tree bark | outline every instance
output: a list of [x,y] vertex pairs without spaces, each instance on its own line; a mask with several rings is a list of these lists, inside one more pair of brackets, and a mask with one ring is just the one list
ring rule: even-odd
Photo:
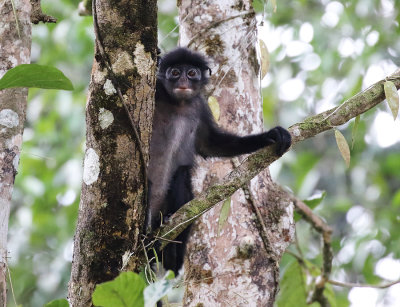
[[[7,270],[7,245],[8,223],[10,211],[10,205],[14,182],[19,162],[24,124],[26,115],[27,97],[28,90],[25,88],[18,88],[14,89],[0,90],[0,306],[6,306],[7,300],[6,294],[7,292],[6,282]],[[0,78],[10,69],[20,64],[25,64],[30,63],[31,33],[31,24],[30,20],[31,6],[29,0],[22,0],[15,3],[16,15],[14,14],[11,1],[0,0],[0,47]]]
[[147,167],[154,101],[157,36],[157,1],[134,0],[117,2],[109,0],[97,0],[95,2],[94,18],[96,37],[96,52],[93,66],[86,111],[86,147],[81,198],[78,221],[74,245],[74,253],[71,277],[69,288],[69,298],[72,306],[91,306],[91,296],[96,284],[113,279],[123,270],[138,270],[138,258],[131,254],[141,242],[141,233],[145,215],[146,183],[145,167]]
[[[230,199],[230,212],[226,223],[220,226],[219,222],[222,203],[216,206],[202,216],[194,227],[188,248],[188,255],[185,265],[185,274],[186,288],[184,302],[185,306],[196,306],[201,304],[205,306],[240,306],[244,305],[257,306],[272,306],[278,288],[279,276],[279,259],[293,237],[294,227],[292,216],[293,204],[281,194],[272,182],[268,170],[261,173],[242,189],[236,192]],[[213,73],[211,90],[218,101],[221,111],[220,125],[228,130],[244,135],[261,132],[263,128],[262,113],[262,105],[260,97],[260,67],[257,57],[257,32],[255,16],[250,1],[208,1],[208,6],[199,0],[194,1],[182,0],[179,7],[180,23],[180,44],[201,51],[213,60],[211,66]],[[198,193],[217,182],[232,170],[243,157],[228,160],[214,159],[199,161],[194,181],[195,191]]]

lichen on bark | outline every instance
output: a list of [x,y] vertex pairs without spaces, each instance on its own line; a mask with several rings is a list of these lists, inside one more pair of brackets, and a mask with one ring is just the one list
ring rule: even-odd
[[126,259],[140,244],[140,236],[145,214],[145,170],[148,158],[154,102],[156,50],[157,42],[156,1],[132,1],[96,0],[94,14],[96,41],[96,49],[86,111],[87,134],[86,141],[88,159],[85,159],[84,168],[88,170],[87,180],[83,182],[78,222],[74,246],[74,256],[69,291],[69,298],[72,306],[91,306],[91,293],[97,284],[115,278],[123,269],[138,270],[139,264],[137,255]]

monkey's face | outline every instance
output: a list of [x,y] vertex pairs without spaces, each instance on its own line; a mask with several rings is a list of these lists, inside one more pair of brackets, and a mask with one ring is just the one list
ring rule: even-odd
[[168,67],[165,73],[164,85],[169,94],[173,97],[178,100],[189,101],[200,93],[203,87],[204,82],[201,70],[198,67],[190,65],[183,64],[169,67]]

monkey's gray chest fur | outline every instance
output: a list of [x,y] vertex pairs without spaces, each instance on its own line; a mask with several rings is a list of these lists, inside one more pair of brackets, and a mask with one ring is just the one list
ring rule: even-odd
[[[170,181],[177,169],[181,166],[190,165],[193,163],[195,135],[198,124],[198,120],[188,112],[183,113],[177,112],[171,112],[171,106],[160,103],[157,107],[154,115],[152,136],[150,146],[150,161],[148,169],[148,178],[151,185],[149,198],[150,210],[150,215],[154,217],[159,214],[168,191]],[[164,108],[169,108],[167,112]]]

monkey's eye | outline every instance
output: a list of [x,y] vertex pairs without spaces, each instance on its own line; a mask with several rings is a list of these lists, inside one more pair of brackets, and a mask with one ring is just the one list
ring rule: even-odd
[[199,76],[199,72],[195,69],[190,69],[189,71],[188,69],[187,76],[190,78],[198,78]]
[[180,71],[177,69],[175,68],[171,70],[171,75],[174,77],[178,77],[180,75]]

